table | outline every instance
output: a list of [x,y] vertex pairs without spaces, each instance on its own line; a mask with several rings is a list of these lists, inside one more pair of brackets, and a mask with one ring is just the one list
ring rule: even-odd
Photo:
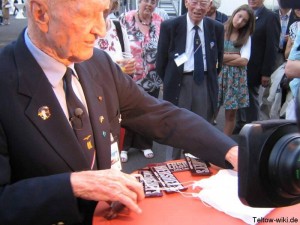
[[[108,206],[102,203],[99,203],[95,211],[93,221],[93,225],[211,225],[242,225],[246,224],[242,220],[228,216],[228,215],[213,208],[203,204],[200,199],[183,197],[180,193],[175,193],[167,194],[164,192],[164,197],[148,198],[145,199],[139,204],[143,211],[143,213],[139,215],[132,212],[119,214],[117,218],[109,221],[102,217],[104,212]],[[271,213],[266,216],[266,218],[277,219],[290,219],[294,218],[298,220],[298,222],[289,222],[289,224],[300,224],[300,204],[297,205],[274,209]],[[184,182],[194,180],[199,180],[202,178],[207,178],[207,176],[202,177],[196,176],[192,176],[188,170],[184,172],[178,172],[174,173],[179,181]],[[277,223],[274,221],[273,223],[267,222],[262,222],[258,225],[265,224],[287,224],[283,222]],[[218,169],[210,168],[214,175]],[[192,189],[186,190],[192,192]]]

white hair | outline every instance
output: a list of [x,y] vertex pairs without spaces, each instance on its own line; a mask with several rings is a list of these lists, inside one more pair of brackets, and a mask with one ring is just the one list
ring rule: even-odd
[[221,4],[221,0],[212,0],[212,4],[216,7],[217,10],[219,8]]

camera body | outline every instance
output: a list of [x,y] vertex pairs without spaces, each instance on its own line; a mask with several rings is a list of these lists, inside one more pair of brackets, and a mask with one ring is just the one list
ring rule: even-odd
[[268,120],[266,121],[260,121],[245,125],[241,131],[238,138],[239,146],[239,166],[238,171],[239,199],[245,204],[254,207],[281,207],[296,204],[300,202],[300,135],[296,121],[278,120]]

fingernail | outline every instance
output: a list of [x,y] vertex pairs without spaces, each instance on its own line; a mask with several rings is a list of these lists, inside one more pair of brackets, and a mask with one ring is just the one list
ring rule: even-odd
[[142,209],[140,208],[138,208],[138,212],[136,213],[141,214],[142,213]]

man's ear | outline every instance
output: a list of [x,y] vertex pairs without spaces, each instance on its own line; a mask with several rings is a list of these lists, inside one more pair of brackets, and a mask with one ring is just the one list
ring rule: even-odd
[[188,8],[188,4],[187,6],[189,0],[185,0],[185,7]]
[[48,11],[48,6],[42,1],[38,0],[34,0],[30,2],[31,12],[36,25],[40,28],[41,31],[46,32],[48,31],[49,18]]

